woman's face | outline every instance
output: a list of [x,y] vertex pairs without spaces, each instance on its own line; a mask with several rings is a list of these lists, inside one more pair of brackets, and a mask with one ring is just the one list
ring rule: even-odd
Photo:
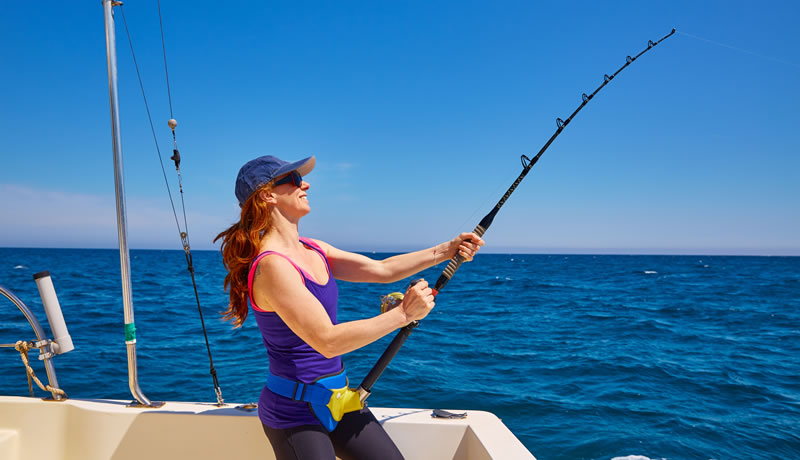
[[[298,186],[292,181],[272,187],[272,194],[276,201],[276,207],[284,214],[288,216],[302,217],[310,212],[310,206],[308,201],[307,192],[310,186],[306,181],[300,179],[300,185]],[[280,180],[290,175],[287,174],[276,178],[276,182],[280,182]]]

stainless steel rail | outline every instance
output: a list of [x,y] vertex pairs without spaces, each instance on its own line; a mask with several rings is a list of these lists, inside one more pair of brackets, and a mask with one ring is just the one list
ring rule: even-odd
[[[50,343],[45,334],[41,325],[32,312],[23,301],[16,296],[13,292],[1,285],[0,286],[0,294],[4,296],[17,306],[26,318],[33,329],[37,339],[37,343]],[[52,362],[52,357],[54,354],[50,350],[44,351],[40,347],[40,353],[43,354],[43,359],[50,387],[59,388],[54,366]],[[54,392],[52,394],[54,400],[62,400],[67,398]],[[3,344],[5,346],[15,346],[12,344]]]

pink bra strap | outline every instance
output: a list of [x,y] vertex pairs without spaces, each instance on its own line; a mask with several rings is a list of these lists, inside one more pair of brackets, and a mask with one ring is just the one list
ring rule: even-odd
[[[301,237],[300,242],[306,245],[319,254],[325,264],[326,268],[329,278],[333,276],[329,261],[325,252],[321,247],[312,240],[307,238]],[[317,281],[313,277],[309,277],[315,282]],[[308,277],[308,274],[305,275]]]
[[304,244],[319,252],[327,261],[327,255],[323,249],[316,243],[312,240],[308,238],[302,237],[298,239]]

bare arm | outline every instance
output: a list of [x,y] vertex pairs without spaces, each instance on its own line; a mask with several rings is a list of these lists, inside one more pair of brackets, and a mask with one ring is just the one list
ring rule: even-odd
[[317,241],[326,252],[335,278],[346,281],[358,282],[390,283],[403,279],[439,263],[451,259],[458,252],[469,261],[484,243],[482,239],[473,233],[463,233],[453,239],[430,248],[395,256],[382,260],[375,260],[359,254],[341,250],[321,241]]
[[292,265],[283,258],[275,256],[266,256],[259,261],[257,273],[254,283],[256,303],[277,313],[290,329],[313,348],[328,358],[341,355],[362,347],[415,320],[423,318],[433,308],[434,302],[432,292],[425,281],[408,289],[401,308],[396,308],[372,318],[337,324],[333,324],[321,303],[306,288]]

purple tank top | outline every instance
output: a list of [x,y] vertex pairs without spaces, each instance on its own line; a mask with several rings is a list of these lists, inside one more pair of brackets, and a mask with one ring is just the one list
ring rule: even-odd
[[[307,273],[285,255],[272,251],[266,251],[258,255],[252,263],[248,278],[249,299],[268,354],[270,372],[278,376],[306,383],[310,383],[322,376],[338,373],[342,368],[341,357],[326,358],[296,335],[275,312],[259,311],[251,295],[256,264],[266,255],[273,254],[283,257],[290,262],[301,275],[306,287],[320,302],[325,309],[333,324],[337,324],[338,288],[332,274],[327,258],[321,248],[311,240],[300,237],[300,242],[320,255],[323,259],[327,268],[328,280],[324,285],[318,283]],[[261,393],[258,406],[259,417],[263,424],[276,429],[281,429],[310,424],[320,424],[305,402],[297,402],[271,392],[265,385]]]

